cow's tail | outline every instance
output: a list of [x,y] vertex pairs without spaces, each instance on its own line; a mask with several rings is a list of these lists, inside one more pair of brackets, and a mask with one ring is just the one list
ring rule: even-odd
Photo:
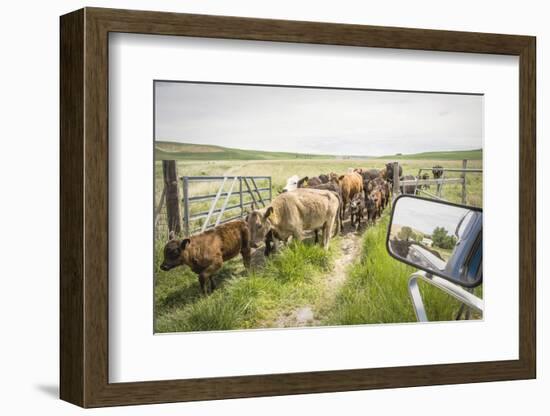
[[339,206],[338,210],[339,220],[339,224],[340,232],[342,232],[343,234],[344,228],[344,214],[345,216],[344,209],[344,204],[342,196],[339,195]]

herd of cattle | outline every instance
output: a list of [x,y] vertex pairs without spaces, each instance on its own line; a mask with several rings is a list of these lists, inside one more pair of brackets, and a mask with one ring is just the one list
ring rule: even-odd
[[[394,165],[389,163],[381,169],[350,168],[346,174],[340,175],[332,173],[317,176],[300,178],[296,175],[289,178],[281,193],[271,201],[270,205],[260,209],[253,204],[245,219],[231,221],[196,235],[179,240],[171,233],[164,249],[164,258],[160,267],[164,272],[181,265],[188,265],[198,276],[200,285],[204,294],[212,293],[216,286],[213,276],[222,266],[224,262],[241,253],[245,268],[250,267],[251,248],[258,248],[263,241],[265,246],[264,253],[267,257],[276,245],[277,240],[286,242],[291,238],[301,241],[304,237],[307,230],[315,233],[315,243],[319,243],[319,231],[322,235],[321,244],[327,250],[332,236],[344,231],[344,219],[348,210],[352,229],[360,228],[362,219],[367,225],[374,223],[381,215],[384,209],[391,202],[394,171]],[[434,166],[433,173],[435,179],[441,177],[443,171],[441,166]],[[402,187],[402,193],[413,193],[417,190],[414,185]],[[402,167],[398,165],[399,169],[398,176],[404,180],[416,178],[412,175],[402,176]],[[420,179],[428,179],[424,176]]]

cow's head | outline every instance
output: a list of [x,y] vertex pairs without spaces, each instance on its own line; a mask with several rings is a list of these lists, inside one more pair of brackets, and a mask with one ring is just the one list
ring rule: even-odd
[[376,206],[376,202],[374,198],[370,195],[368,195],[365,199],[365,204],[368,211],[370,211],[374,210]]
[[273,213],[273,206],[258,210],[253,204],[252,209],[247,215],[246,219],[250,233],[250,245],[254,248],[258,248],[259,244],[263,242],[271,228],[271,224],[270,217]]
[[330,182],[332,182],[338,184],[339,182],[339,175],[336,173],[334,172],[332,172],[328,174]]
[[304,183],[306,183],[309,177],[305,177],[300,179],[298,175],[294,175],[287,179],[287,183],[283,189],[283,192],[288,192],[293,191],[304,186]]
[[329,182],[329,176],[326,174],[320,174],[319,176],[320,182],[324,184]]
[[379,190],[377,189],[375,189],[370,195],[377,205],[380,203],[381,199],[381,194]]
[[182,255],[185,249],[190,242],[190,238],[186,238],[181,240],[177,240],[173,231],[171,231],[169,235],[169,240],[166,244],[164,248],[164,258],[162,263],[159,268],[164,271],[168,271],[174,268],[183,264],[183,257]]

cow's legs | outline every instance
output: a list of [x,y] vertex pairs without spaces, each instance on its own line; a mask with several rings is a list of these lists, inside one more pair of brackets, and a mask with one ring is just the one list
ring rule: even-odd
[[271,230],[266,234],[266,235],[264,243],[264,254],[266,257],[269,256],[269,255],[271,251],[271,245],[273,237],[273,234]]
[[335,222],[335,231],[334,236],[343,231],[342,229],[343,225],[343,219],[341,215],[341,204],[339,203],[337,212],[337,216]]
[[216,286],[213,277],[214,273],[218,271],[222,267],[223,261],[221,257],[214,260],[213,263],[204,270],[199,274],[199,281],[204,295],[207,295],[208,293],[212,293]]
[[291,232],[291,236],[293,240],[294,239],[301,242],[303,239],[303,230],[301,229],[295,229]]
[[202,273],[200,273],[198,277],[202,293],[205,295],[209,294],[208,293],[208,289],[206,283],[208,278]]
[[248,229],[249,228],[245,226],[241,231],[241,254],[245,268],[248,269],[250,268],[251,249],[250,246],[250,234]]
[[243,263],[246,269],[249,269],[250,267],[251,255],[251,251],[249,246],[245,246],[247,247],[242,247],[241,252]]
[[333,228],[334,226],[335,218],[333,215],[323,226],[323,247],[325,250],[329,248],[329,243]]
[[325,223],[325,224],[323,228],[323,247],[325,250],[328,249],[331,234],[332,230],[332,221],[330,220]]
[[341,230],[341,224],[340,219],[339,212],[338,212],[333,224],[333,229],[332,227],[333,232],[332,237],[336,237]]

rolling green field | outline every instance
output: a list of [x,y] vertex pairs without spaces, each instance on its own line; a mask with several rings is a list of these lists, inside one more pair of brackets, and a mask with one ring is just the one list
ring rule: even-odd
[[237,149],[211,145],[201,145],[171,142],[167,141],[155,141],[155,160],[198,160],[202,161],[219,160],[268,160],[291,159],[321,159],[334,158],[329,155],[322,155],[284,152],[275,152],[251,150]]
[[[337,159],[338,157],[329,155],[263,151],[238,149],[212,145],[202,145],[165,141],[155,141],[155,160],[188,160],[203,161],[226,160],[281,160],[304,159]],[[482,160],[482,149],[473,149],[475,150],[456,151],[422,152],[423,153],[389,155],[380,157],[358,156],[349,157],[344,156],[338,158],[347,160],[370,159],[415,160],[460,160],[464,159],[473,160]]]
[[[391,258],[386,252],[385,241],[389,212],[389,207],[376,225],[356,232],[346,229],[346,233],[331,240],[330,251],[324,251],[309,239],[280,248],[276,254],[268,259],[264,258],[262,248],[253,253],[253,269],[247,272],[244,268],[240,256],[226,263],[216,277],[218,288],[211,296],[201,296],[197,276],[186,267],[179,267],[167,272],[159,270],[167,231],[160,222],[156,231],[155,256],[155,332],[164,332],[218,330],[382,323],[415,322],[415,316],[407,291],[407,280],[413,269]],[[272,177],[272,193],[275,197],[291,175],[310,176],[331,172],[345,173],[349,167],[382,168],[386,163],[398,159],[339,159],[326,157],[316,159],[240,160],[196,160],[177,159],[178,176],[263,175]],[[454,320],[459,305],[447,295],[430,287],[421,286],[429,320]],[[458,160],[448,160],[442,155],[436,159],[417,159],[399,160],[406,174],[417,175],[420,168],[430,168],[437,164],[447,167],[462,167],[461,152]],[[467,204],[482,206],[482,174],[467,174]],[[460,202],[461,185],[445,185],[442,196],[449,201]],[[198,183],[190,186],[190,195],[217,192],[216,184]],[[156,161],[156,203],[162,190],[162,162]],[[482,168],[482,160],[478,159],[468,161],[469,168]],[[208,205],[197,203],[192,208],[192,212],[200,212],[208,209]],[[449,174],[445,177],[459,177],[459,173]]]
[[482,160],[482,149],[473,149],[475,150],[457,151],[427,152],[404,155],[385,156],[379,157],[382,159],[386,159],[390,158],[396,160],[450,160],[448,161],[457,160],[461,160],[465,159],[472,160]]

